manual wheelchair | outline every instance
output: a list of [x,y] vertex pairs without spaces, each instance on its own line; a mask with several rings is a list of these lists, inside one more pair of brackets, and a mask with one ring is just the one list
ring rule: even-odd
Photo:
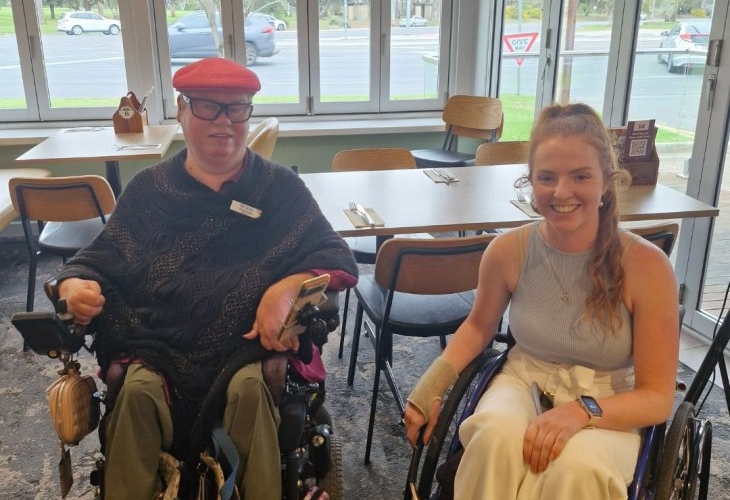
[[[281,456],[282,500],[342,500],[344,496],[341,443],[333,434],[332,420],[323,404],[326,396],[324,380],[311,380],[298,372],[292,364],[283,360],[285,366],[272,381],[265,377],[279,410],[281,420],[278,437]],[[82,347],[93,352],[93,344],[88,348],[84,339],[88,332],[74,326],[72,316],[65,312],[62,301],[58,312],[24,312],[13,315],[11,321],[20,332],[28,346],[36,353],[60,360],[66,368],[76,362],[76,355]],[[297,357],[305,363],[311,360],[313,346],[321,349],[329,333],[339,326],[338,295],[336,291],[326,291],[327,300],[320,305],[308,304],[297,313],[296,322],[306,327],[300,338],[300,347]],[[208,436],[206,449],[222,453],[214,457],[224,475],[220,482],[205,486],[208,491],[203,495],[189,487],[182,496],[163,496],[179,500],[190,498],[235,498],[232,487],[237,469],[237,457],[231,457],[231,443],[221,443],[228,436],[221,434],[222,429],[217,428]],[[173,468],[179,468],[178,480],[181,485],[203,485],[200,476],[205,464],[174,460]],[[89,479],[96,492],[95,499],[104,500],[104,458],[100,457]],[[100,391],[94,394],[94,403],[97,407],[104,404],[106,392]],[[166,484],[170,474],[160,465],[161,484]],[[104,440],[100,432],[101,449]]]
[[[677,409],[667,431],[665,423],[644,429],[633,481],[629,488],[628,500],[654,500],[707,499],[711,450],[712,426],[708,420],[696,418],[694,406],[703,387],[698,391],[691,388],[684,400]],[[443,402],[442,409],[424,454],[424,444],[419,444],[413,452],[404,493],[404,500],[443,500],[453,498],[453,482],[462,449],[458,434],[459,426],[473,411],[492,378],[500,370],[507,358],[508,349],[504,351],[489,349],[470,363],[461,373]]]

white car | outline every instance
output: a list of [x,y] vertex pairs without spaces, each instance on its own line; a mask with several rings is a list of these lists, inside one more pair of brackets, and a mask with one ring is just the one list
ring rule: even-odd
[[101,32],[105,34],[118,35],[121,29],[121,25],[119,20],[111,19],[106,18],[98,14],[90,12],[65,12],[59,20],[57,26],[57,31],[62,31],[70,35],[80,35],[86,32]]
[[278,31],[283,31],[287,29],[286,23],[282,20],[278,19],[273,16],[262,13],[254,12],[250,14],[249,13],[249,17],[256,18],[269,23]]
[[711,20],[707,19],[698,19],[678,22],[671,30],[661,32],[660,48],[671,48],[674,52],[658,53],[657,58],[660,63],[666,63],[668,72],[672,73],[679,69],[688,70],[693,67],[704,67],[707,55],[710,34]]
[[415,15],[409,18],[401,18],[399,21],[399,27],[423,27],[428,26],[428,22],[425,18]]

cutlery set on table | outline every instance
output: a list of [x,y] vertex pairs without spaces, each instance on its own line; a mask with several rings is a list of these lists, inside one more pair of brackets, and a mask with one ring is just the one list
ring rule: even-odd
[[359,203],[353,202],[349,202],[348,207],[345,211],[346,214],[355,227],[370,227],[372,228],[380,226],[384,226],[384,223],[380,217],[374,212],[372,208],[366,208]]
[[439,168],[431,168],[427,169],[424,169],[424,173],[433,181],[437,183],[444,183],[449,186],[451,183],[458,182],[459,179],[454,176],[446,170]]

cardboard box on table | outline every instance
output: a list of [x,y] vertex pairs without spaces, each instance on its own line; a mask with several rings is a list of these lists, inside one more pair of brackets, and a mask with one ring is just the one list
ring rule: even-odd
[[652,151],[651,158],[647,161],[635,161],[627,162],[619,159],[620,166],[625,169],[631,174],[632,180],[632,185],[655,185],[658,179],[659,159],[655,147]]

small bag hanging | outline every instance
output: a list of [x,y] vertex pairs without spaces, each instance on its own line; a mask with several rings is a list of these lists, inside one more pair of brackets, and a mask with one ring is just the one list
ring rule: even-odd
[[96,383],[90,375],[82,376],[79,373],[80,364],[75,361],[68,361],[59,373],[61,377],[51,384],[46,391],[48,397],[49,411],[57,434],[62,444],[67,445],[76,445],[86,436],[95,430],[98,425],[100,414],[100,408],[99,401],[93,396],[97,391]]

